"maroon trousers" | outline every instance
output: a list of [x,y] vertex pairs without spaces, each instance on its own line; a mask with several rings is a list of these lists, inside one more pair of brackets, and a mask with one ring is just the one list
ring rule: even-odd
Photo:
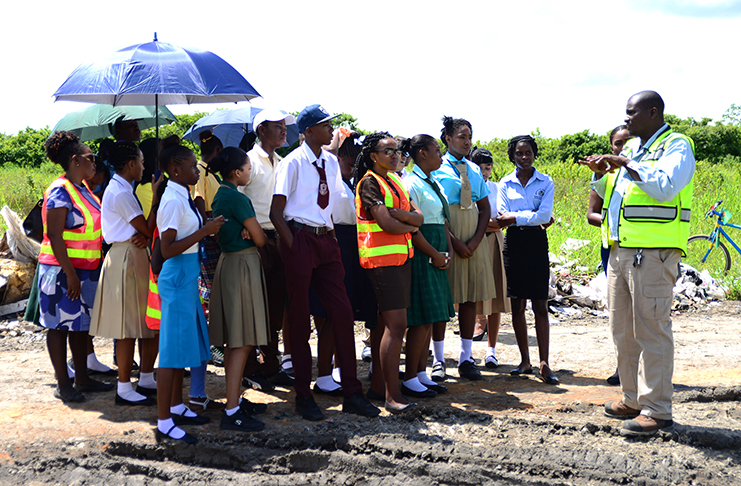
[[286,302],[286,290],[285,273],[276,238],[268,236],[266,244],[260,251],[268,296],[269,333],[269,343],[265,346],[259,346],[263,356],[262,366],[257,359],[257,346],[252,349],[245,366],[244,376],[249,376],[261,370],[266,376],[270,376],[281,370],[278,349],[279,333],[282,329],[284,313]]
[[281,241],[280,250],[286,273],[286,282],[289,302],[288,321],[290,328],[290,343],[295,379],[294,386],[297,397],[307,397],[312,395],[310,387],[312,376],[312,359],[309,341],[311,331],[309,297],[309,289],[312,285],[327,312],[328,320],[332,327],[341,374],[341,383],[347,398],[363,388],[357,377],[353,313],[344,285],[344,268],[342,264],[340,249],[336,239],[328,234],[318,235],[292,226],[293,244],[291,250]]

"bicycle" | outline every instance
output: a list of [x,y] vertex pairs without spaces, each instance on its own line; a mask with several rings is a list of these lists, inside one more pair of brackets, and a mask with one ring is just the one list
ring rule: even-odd
[[721,241],[721,237],[725,238],[741,256],[741,249],[722,227],[741,229],[741,226],[729,223],[732,214],[721,206],[723,201],[721,200],[711,206],[705,215],[705,219],[712,216],[717,218],[715,227],[709,235],[695,235],[690,237],[688,241],[687,255],[682,261],[699,271],[706,270],[715,275],[727,273],[731,268],[731,257],[727,246]]

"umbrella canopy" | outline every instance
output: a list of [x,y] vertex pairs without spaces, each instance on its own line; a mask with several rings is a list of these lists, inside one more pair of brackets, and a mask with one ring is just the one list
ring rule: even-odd
[[109,57],[95,62],[83,64],[76,68],[54,94],[55,100],[77,101],[113,105],[159,105],[247,101],[260,95],[244,77],[220,57],[208,51],[181,48],[170,44],[157,41],[156,34],[153,42],[135,45],[119,50]]
[[116,107],[109,105],[93,105],[84,109],[67,114],[55,125],[53,132],[65,130],[75,132],[84,141],[106,138],[113,135],[111,130],[115,121],[121,117],[126,121],[131,120],[137,120],[140,130],[155,127],[157,117],[160,125],[168,124],[173,122],[177,119],[166,106],[159,107],[157,116],[155,116],[155,108],[151,106],[120,106]]
[[[248,107],[230,110],[218,110],[211,114],[200,119],[184,134],[183,138],[198,143],[200,133],[205,130],[211,130],[222,142],[224,146],[238,146],[245,133],[253,131],[252,122],[256,114],[263,110],[262,108]],[[296,142],[299,138],[298,126],[295,123],[287,126],[287,143],[283,146],[289,146]],[[286,111],[280,110],[285,115]]]

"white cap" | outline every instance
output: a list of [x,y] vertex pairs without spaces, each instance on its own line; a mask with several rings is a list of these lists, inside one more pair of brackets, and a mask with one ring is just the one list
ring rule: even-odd
[[285,120],[287,126],[295,123],[295,118],[292,114],[287,114],[280,110],[276,109],[268,109],[265,109],[256,114],[253,120],[253,130],[257,135],[257,129],[259,125],[266,121],[276,122],[278,121]]

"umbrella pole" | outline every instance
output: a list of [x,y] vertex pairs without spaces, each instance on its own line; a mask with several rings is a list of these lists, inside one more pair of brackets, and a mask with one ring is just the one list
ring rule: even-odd
[[[158,94],[155,94],[155,116],[156,132],[157,148],[155,152],[155,164],[156,168],[159,168],[159,125],[158,98]],[[155,41],[156,39],[156,33],[155,35]]]

